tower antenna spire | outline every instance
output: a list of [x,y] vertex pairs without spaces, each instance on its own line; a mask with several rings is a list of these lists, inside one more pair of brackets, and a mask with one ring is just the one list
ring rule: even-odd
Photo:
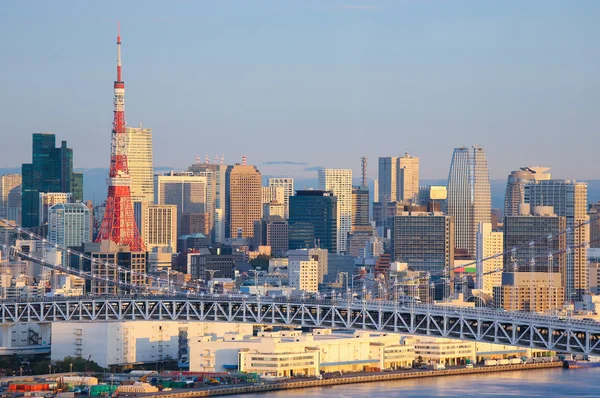
[[131,183],[128,166],[128,157],[124,108],[125,85],[122,78],[120,22],[119,21],[117,40],[117,79],[114,83],[113,116],[113,127],[111,137],[111,153],[109,177],[107,180],[108,190],[105,213],[96,241],[109,240],[120,245],[129,245],[131,251],[138,252],[146,249],[138,230],[133,212],[133,206],[130,187]]

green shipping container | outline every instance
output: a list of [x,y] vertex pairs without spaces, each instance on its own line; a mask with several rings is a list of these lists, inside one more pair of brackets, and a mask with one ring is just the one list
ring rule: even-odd
[[101,396],[111,394],[116,390],[118,386],[104,385],[95,385],[90,387],[90,396]]

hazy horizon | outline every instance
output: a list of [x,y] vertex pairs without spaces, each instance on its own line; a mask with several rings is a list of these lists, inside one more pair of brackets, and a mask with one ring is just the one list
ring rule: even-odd
[[550,166],[555,178],[595,179],[595,152],[599,144],[600,54],[597,50],[599,3],[592,1],[566,2],[549,0],[489,2],[471,0],[446,2],[402,0],[352,2],[332,0],[233,2],[175,2],[145,1],[86,3],[65,0],[60,2],[7,1],[0,3],[0,44],[9,58],[0,65],[0,105],[7,116],[0,121],[0,141],[11,146],[0,159],[0,168],[31,162],[31,133],[50,131],[73,148],[76,168],[108,168],[112,114],[112,85],[116,75],[116,21],[121,20],[124,78],[126,86],[126,119],[129,125],[153,127],[155,164],[169,164],[180,170],[200,158],[225,155],[226,163],[238,163],[245,154],[250,164],[278,166],[281,174],[310,172],[318,167],[360,169],[360,156],[370,158],[369,177],[376,177],[376,157],[397,155],[406,151],[420,158],[422,179],[446,177],[454,147],[478,145],[485,149],[492,179],[504,179],[510,171],[526,165]]

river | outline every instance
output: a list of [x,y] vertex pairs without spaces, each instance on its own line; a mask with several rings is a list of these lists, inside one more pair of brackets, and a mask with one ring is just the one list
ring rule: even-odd
[[362,397],[374,398],[393,397],[425,397],[432,396],[453,397],[457,396],[464,397],[495,396],[499,397],[512,396],[539,397],[600,397],[600,367],[584,369],[564,369],[560,368],[454,376],[354,384],[279,391],[256,394],[243,395],[244,398],[287,397],[325,397],[329,398]]

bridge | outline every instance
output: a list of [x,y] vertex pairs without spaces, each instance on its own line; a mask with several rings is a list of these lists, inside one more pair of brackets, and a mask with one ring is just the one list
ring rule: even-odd
[[387,301],[327,300],[250,297],[235,295],[189,295],[168,296],[134,295],[110,297],[72,297],[24,301],[0,301],[0,320],[4,325],[19,322],[34,322],[38,323],[65,322],[156,321],[187,321],[240,322],[244,323],[382,331],[492,343],[589,355],[600,355],[600,322],[523,313],[507,312],[489,309],[420,304],[402,304]]

